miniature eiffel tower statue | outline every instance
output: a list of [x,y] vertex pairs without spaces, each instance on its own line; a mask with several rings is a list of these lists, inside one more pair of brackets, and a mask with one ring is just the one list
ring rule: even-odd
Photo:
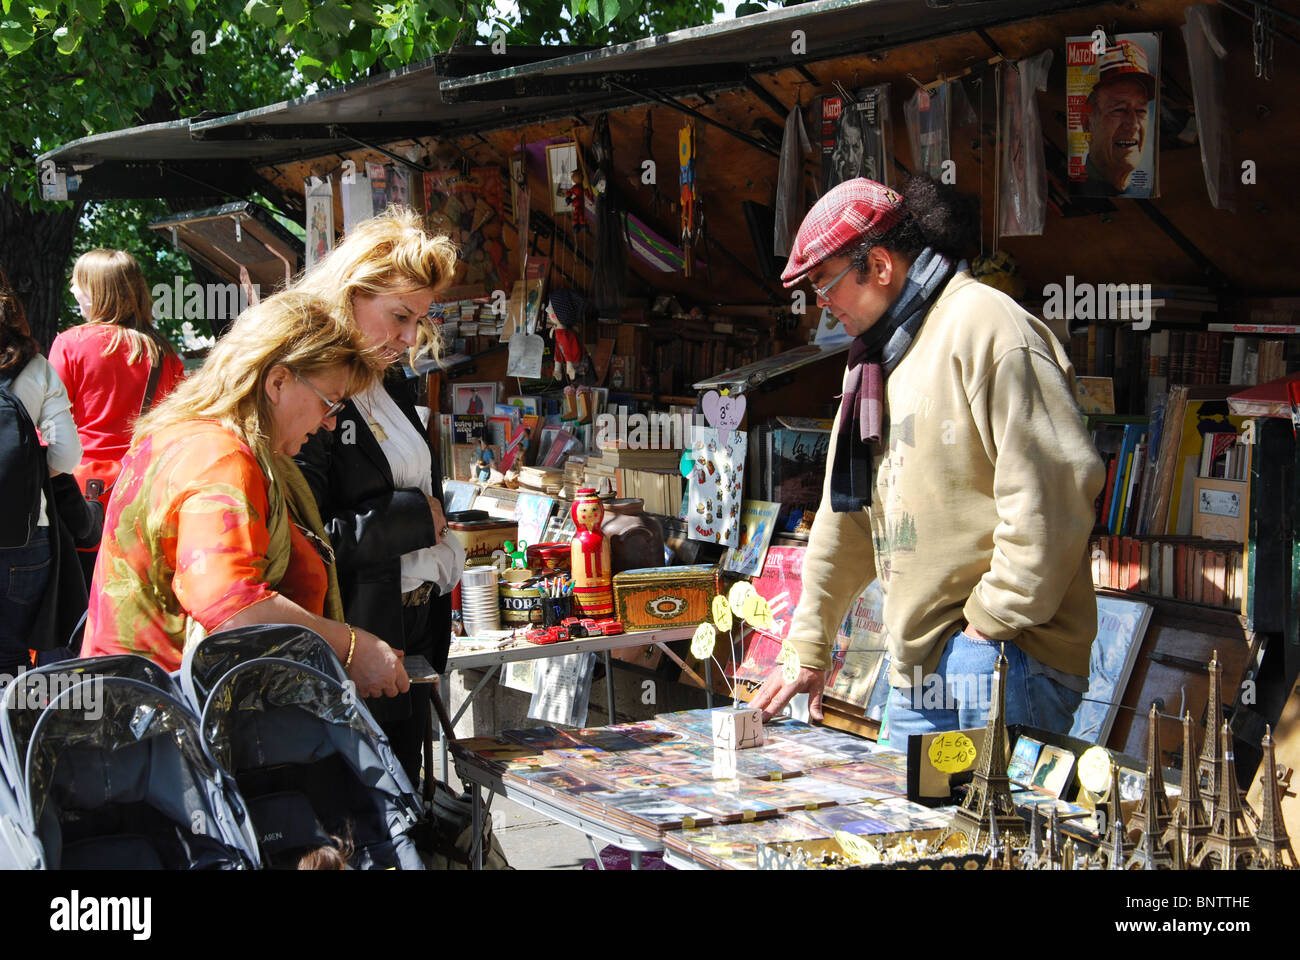
[[1005,723],[1005,696],[1008,661],[1001,651],[995,665],[995,690],[974,775],[962,804],[954,813],[949,828],[938,841],[940,845],[949,836],[960,833],[966,837],[968,850],[978,850],[986,839],[988,818],[996,815],[1000,833],[1009,845],[1025,838],[1025,825],[1011,798],[1007,770],[1007,739]]
[[1206,815],[1213,821],[1221,791],[1222,763],[1223,759],[1218,728],[1222,720],[1222,699],[1221,694],[1223,670],[1215,649],[1209,665],[1209,687],[1205,733],[1198,765],[1198,776]]
[[986,870],[1015,870],[1014,853],[1011,844],[1002,842],[998,827],[998,820],[995,812],[990,807],[988,838],[985,850],[987,855]]
[[1266,732],[1261,744],[1263,749],[1262,777],[1261,781],[1263,788],[1261,821],[1256,836],[1258,851],[1255,863],[1259,869],[1299,869],[1300,865],[1295,855],[1283,817],[1280,802],[1281,785],[1278,778],[1271,729],[1266,726]]
[[1123,819],[1119,818],[1113,822],[1112,833],[1112,843],[1108,860],[1108,870],[1125,870],[1126,859],[1125,840],[1125,828]]
[[1028,843],[1021,853],[1020,862],[1021,869],[1028,870],[1040,869],[1042,864],[1043,848],[1041,840],[1040,819],[1038,807],[1036,804],[1031,807],[1029,836]]
[[[1143,801],[1145,809],[1140,838],[1133,854],[1127,862],[1126,868],[1132,870],[1141,869],[1145,870],[1174,869],[1174,858],[1162,840],[1163,831],[1158,819],[1156,798],[1151,785],[1152,779],[1148,769],[1148,779]],[[1159,788],[1163,799],[1163,783]]]
[[1105,798],[1097,803],[1094,815],[1100,844],[1104,844],[1106,838],[1111,831],[1112,824],[1117,823],[1124,824],[1125,819],[1123,814],[1122,795],[1120,787],[1117,765],[1112,761],[1110,768],[1111,773],[1109,790]]
[[1210,832],[1210,822],[1200,794],[1199,769],[1192,759],[1196,756],[1193,726],[1190,712],[1185,712],[1183,719],[1183,759],[1181,779],[1181,793],[1161,840],[1172,853],[1174,869],[1187,869],[1193,857],[1199,850],[1204,837]]
[[1147,809],[1154,805],[1157,843],[1172,818],[1170,805],[1164,784],[1159,741],[1159,714],[1154,703],[1150,707],[1147,746],[1146,784],[1141,800],[1127,824],[1130,834],[1136,834],[1148,829]]
[[1058,812],[1053,803],[1048,820],[1048,841],[1045,861],[1043,865],[1044,869],[1057,870],[1062,869],[1062,858]]
[[1200,849],[1190,862],[1191,867],[1225,870],[1249,868],[1254,855],[1255,842],[1246,825],[1236,778],[1230,727],[1225,720],[1221,733],[1220,797],[1211,822],[1211,828]]
[[1077,869],[1076,864],[1078,855],[1075,840],[1071,839],[1066,842],[1062,851],[1060,869],[1063,871],[1073,871]]

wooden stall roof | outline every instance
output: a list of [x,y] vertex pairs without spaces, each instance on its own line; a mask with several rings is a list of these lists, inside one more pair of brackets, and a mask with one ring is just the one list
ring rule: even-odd
[[[677,233],[676,137],[687,110],[696,111],[700,184],[707,211],[707,269],[690,278],[636,267],[631,295],[672,292],[697,301],[789,305],[789,293],[759,278],[742,203],[773,204],[781,132],[788,109],[844,87],[890,82],[896,182],[914,162],[902,122],[902,104],[917,84],[976,68],[965,84],[979,120],[951,132],[958,187],[983,199],[985,253],[999,246],[1018,258],[1028,295],[1071,274],[1079,281],[1191,283],[1251,294],[1293,294],[1296,245],[1289,165],[1300,144],[1293,96],[1300,67],[1280,43],[1272,81],[1254,78],[1249,20],[1222,6],[1228,48],[1226,93],[1235,162],[1254,160],[1257,184],[1237,187],[1237,212],[1213,210],[1207,198],[1198,148],[1178,148],[1162,136],[1160,197],[1153,201],[1120,201],[1107,213],[1065,218],[1049,213],[1043,237],[999,239],[995,234],[997,84],[981,67],[994,52],[1015,59],[1050,49],[1055,53],[1047,91],[1039,97],[1046,137],[1064,148],[1064,38],[1103,27],[1111,32],[1161,31],[1165,104],[1190,106],[1190,81],[1180,29],[1191,0],[1148,0],[1099,4],[1084,0],[1010,0],[942,5],[916,0],[823,0],[605,49],[526,51],[502,62],[476,48],[337,90],[250,111],[86,138],[45,154],[59,163],[85,166],[83,196],[157,195],[167,189],[193,195],[199,182],[240,197],[257,190],[286,212],[300,216],[304,177],[337,171],[344,159],[380,161],[398,156],[420,169],[460,165],[505,165],[520,143],[571,135],[588,144],[595,111],[608,111],[615,152],[615,188],[626,207],[667,238]],[[160,177],[123,176],[131,165],[180,174],[189,180],[167,186]],[[641,163],[657,160],[659,188],[640,182]],[[807,52],[795,53],[795,30],[802,30]],[[817,121],[806,108],[805,120],[815,141]],[[578,259],[575,282],[586,280]]]

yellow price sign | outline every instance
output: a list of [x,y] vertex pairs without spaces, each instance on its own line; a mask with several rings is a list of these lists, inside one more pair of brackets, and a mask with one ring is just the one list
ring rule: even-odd
[[857,864],[877,864],[882,862],[881,853],[875,845],[861,836],[837,830],[834,834],[834,838],[850,861]]
[[706,660],[713,655],[716,637],[716,631],[710,623],[701,623],[697,628],[692,638],[691,647],[691,654],[699,660]]
[[970,737],[959,731],[951,731],[940,734],[931,741],[928,752],[929,761],[935,769],[947,774],[955,774],[969,769],[975,762],[978,752]]
[[791,642],[785,640],[782,646],[781,653],[778,659],[781,663],[783,679],[788,683],[792,683],[797,679],[800,667],[800,660],[797,650]]
[[727,599],[732,613],[739,617],[743,617],[745,604],[749,597],[755,594],[754,587],[747,581],[742,580],[734,584],[729,590]]
[[719,631],[727,632],[732,629],[733,621],[731,609],[726,597],[719,595],[712,599],[712,614],[714,624]]
[[1092,794],[1099,797],[1108,791],[1110,784],[1111,757],[1104,747],[1092,746],[1081,755],[1078,764],[1078,778],[1083,787]]
[[755,591],[746,598],[743,609],[742,617],[749,625],[757,629],[771,631],[775,626],[775,621],[768,602]]

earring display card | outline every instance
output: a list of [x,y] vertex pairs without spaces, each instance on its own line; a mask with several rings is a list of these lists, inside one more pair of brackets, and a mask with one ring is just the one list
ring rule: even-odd
[[688,480],[688,520],[691,538],[736,547],[740,540],[744,466],[748,436],[742,431],[730,431],[726,443],[721,442],[718,429],[696,427],[693,432],[693,455],[695,466]]

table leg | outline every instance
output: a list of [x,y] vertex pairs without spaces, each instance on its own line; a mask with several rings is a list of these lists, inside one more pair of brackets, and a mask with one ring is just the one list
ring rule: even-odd
[[705,659],[704,665],[705,669],[706,697],[707,708],[712,709],[714,705],[713,694],[712,672],[711,668],[712,664],[712,658],[710,657]]
[[630,855],[630,866],[632,870],[640,870],[642,867],[642,855],[641,851],[629,851]]
[[602,870],[606,869],[595,842],[594,838],[587,834],[587,838],[592,850],[597,869]]
[[604,651],[604,661],[609,722],[610,726],[616,723],[615,714],[615,698],[611,655],[609,651]]
[[481,871],[483,867],[482,848],[482,838],[483,822],[481,804],[481,786],[475,782],[472,786],[472,822],[471,861],[472,869]]

